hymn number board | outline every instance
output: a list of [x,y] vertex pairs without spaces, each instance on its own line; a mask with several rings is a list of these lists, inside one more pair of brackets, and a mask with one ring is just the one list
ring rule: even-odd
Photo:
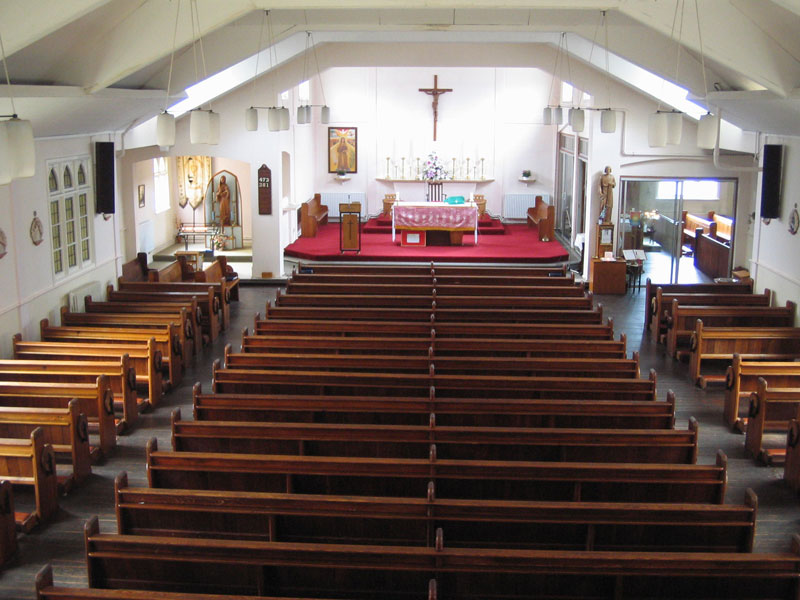
[[258,170],[258,211],[260,215],[272,215],[272,191],[271,171],[264,163]]

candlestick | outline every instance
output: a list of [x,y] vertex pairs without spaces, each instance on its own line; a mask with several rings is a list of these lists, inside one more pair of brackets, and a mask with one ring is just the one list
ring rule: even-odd
[[469,174],[470,172],[469,167],[470,159],[468,156],[466,159],[466,179],[469,179]]
[[401,157],[401,179],[405,179],[405,157]]
[[484,167],[484,163],[485,159],[483,158],[481,158],[481,180],[485,179]]
[[477,165],[474,165],[473,170],[473,178],[476,179],[477,179],[477,169],[478,169]]
[[416,179],[420,179],[420,159],[418,156],[416,159]]
[[386,178],[389,179],[390,177],[390,157],[387,156],[386,159],[387,163],[386,164]]
[[394,179],[398,179],[398,169],[396,161],[394,164]]
[[452,159],[452,166],[453,164],[451,175],[451,179],[455,179],[456,177],[456,159],[454,156]]

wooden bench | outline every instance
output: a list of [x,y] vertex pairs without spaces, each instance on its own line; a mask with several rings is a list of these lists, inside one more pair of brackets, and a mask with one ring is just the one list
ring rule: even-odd
[[690,378],[704,388],[709,381],[724,381],[725,377],[702,375],[701,370],[703,360],[721,360],[732,361],[735,354],[739,354],[742,359],[749,360],[786,361],[800,359],[800,328],[786,327],[732,327],[706,327],[701,319],[698,319],[690,341]]
[[390,265],[368,264],[306,263],[300,262],[297,268],[297,273],[320,273],[355,275],[362,276],[371,274],[386,275],[429,275],[432,271],[438,275],[471,276],[513,277],[518,276],[547,276],[551,273],[566,277],[567,271],[566,265],[547,267],[517,266],[464,266],[429,263],[421,265]]
[[672,301],[677,299],[681,305],[724,306],[771,306],[771,290],[766,289],[763,294],[739,293],[704,293],[688,292],[664,293],[662,286],[657,286],[652,302],[651,332],[659,342],[666,331],[666,322],[671,315]]
[[160,304],[186,307],[188,311],[196,311],[198,306],[201,314],[197,319],[206,338],[204,341],[213,342],[217,337],[220,331],[220,317],[221,305],[212,288],[207,289],[204,293],[158,292],[153,290],[141,292],[129,291],[117,291],[109,284],[106,297],[109,303],[118,303],[122,305],[126,305],[139,303],[143,306],[151,306]]
[[[800,541],[793,539],[793,552],[771,554],[622,552],[450,548],[440,528],[431,547],[317,544],[101,534],[97,517],[91,518],[84,528],[89,587],[114,588],[178,589],[190,592],[293,596],[333,595],[340,598],[356,597],[394,600],[424,596],[435,600],[437,585],[448,591],[444,597],[459,600],[478,598],[494,600],[519,596],[519,590],[534,590],[537,598],[638,598],[651,597],[655,589],[663,598],[682,599],[697,598],[735,600],[771,599],[790,600],[797,595],[799,567],[797,558]],[[141,565],[158,564],[160,568],[143,571]]]
[[716,214],[713,215],[713,219],[717,226],[716,237],[724,242],[730,242],[733,234],[734,220],[732,217]]
[[766,379],[761,376],[758,380],[758,389],[751,393],[747,427],[745,438],[745,449],[749,455],[768,465],[782,464],[786,457],[786,447],[774,448],[764,448],[764,435],[767,430],[775,430],[786,431],[787,427],[791,420],[800,418],[800,387],[782,388],[768,384]]
[[[87,361],[105,362],[111,360],[122,360],[123,356],[128,355],[129,363],[134,369],[136,373],[137,388],[147,389],[147,400],[138,407],[137,415],[146,405],[155,406],[160,402],[163,391],[162,366],[162,356],[160,351],[155,349],[155,340],[148,340],[144,345],[138,342],[126,344],[106,344],[59,342],[44,342],[23,341],[20,334],[14,334],[13,339],[14,358],[24,360]],[[130,419],[132,415],[125,415],[125,408],[123,407],[123,418]]]
[[527,222],[529,227],[538,227],[538,240],[544,242],[548,242],[555,239],[554,231],[555,215],[555,207],[543,201],[542,196],[536,196],[534,206],[527,209]]
[[259,454],[282,454],[325,457],[426,458],[434,445],[437,460],[550,461],[566,462],[695,464],[697,452],[697,422],[690,418],[688,430],[643,430],[463,427],[438,426],[433,418],[428,426],[297,423],[233,423],[221,421],[183,421],[179,407],[172,412],[172,449],[178,451]]
[[69,492],[73,486],[82,482],[91,474],[91,465],[93,458],[97,459],[99,453],[97,448],[90,448],[87,418],[80,410],[80,402],[76,399],[72,399],[65,409],[57,408],[20,408],[0,406],[0,438],[29,438],[35,428],[42,429],[44,443],[51,444],[59,465],[69,464],[70,469],[62,471],[60,466],[58,480],[60,489],[65,493]]
[[501,338],[494,339],[425,337],[413,338],[378,337],[338,337],[319,335],[247,335],[242,337],[241,352],[278,352],[311,353],[329,351],[344,355],[367,351],[376,353],[426,356],[430,347],[434,347],[437,354],[443,356],[484,356],[626,358],[626,338],[623,333],[618,340],[524,340]]
[[316,237],[319,226],[327,224],[328,220],[328,208],[321,203],[321,195],[317,193],[311,198],[301,204],[300,211],[300,215],[301,237]]
[[118,360],[100,361],[89,360],[85,361],[76,356],[74,360],[54,360],[22,359],[0,360],[0,381],[30,381],[49,382],[56,386],[63,382],[78,383],[96,383],[98,377],[102,375],[108,380],[115,398],[115,411],[120,410],[123,417],[116,422],[117,434],[132,430],[138,418],[138,406],[136,390],[136,374],[127,355],[123,355]]
[[31,513],[19,512],[15,514],[16,525],[19,530],[27,533],[37,526],[50,520],[58,510],[58,486],[55,455],[50,444],[45,443],[43,429],[35,428],[28,438],[22,439],[4,438],[0,439],[0,480],[6,480],[14,486],[23,486],[33,488],[34,494],[34,506]]
[[70,327],[93,327],[114,328],[122,330],[130,330],[176,326],[172,330],[177,337],[181,350],[180,354],[184,370],[188,368],[194,356],[202,350],[202,339],[196,333],[185,307],[181,307],[177,313],[173,312],[167,314],[147,313],[126,313],[122,312],[112,313],[76,313],[70,312],[68,307],[62,307],[60,313],[61,326]]
[[749,398],[751,393],[758,389],[758,378],[763,377],[776,388],[800,387],[800,362],[777,362],[745,361],[740,354],[734,354],[732,364],[726,371],[726,389],[724,405],[724,421],[726,425],[741,432],[745,430],[747,425],[747,418],[740,417],[740,408],[743,399]]
[[687,294],[706,293],[715,294],[719,293],[730,294],[752,294],[752,283],[730,282],[699,284],[668,284],[666,283],[654,284],[649,277],[646,281],[645,306],[650,308],[645,311],[645,330],[651,327],[651,322],[654,316],[661,314],[666,307],[664,306],[655,306],[654,299],[657,289],[661,288],[663,294]]
[[567,550],[638,550],[732,552],[752,552],[757,506],[757,496],[748,488],[743,505],[564,502],[544,502],[485,500],[468,501],[437,498],[432,484],[426,498],[363,497],[139,488],[129,488],[126,472],[118,474],[114,484],[118,534],[314,543],[422,546],[433,543],[434,530],[441,525],[452,547],[492,547]]
[[146,281],[155,282],[191,282],[195,281],[195,274],[193,268],[184,257],[180,257],[175,261],[157,270],[151,270]]
[[219,256],[217,259],[202,271],[194,273],[194,281],[204,283],[222,283],[225,287],[227,291],[226,293],[232,301],[239,301],[239,277],[228,264],[225,256]]
[[586,293],[583,286],[572,283],[561,285],[528,286],[492,285],[469,285],[451,284],[447,285],[437,283],[434,288],[433,282],[426,284],[374,284],[353,282],[349,283],[328,283],[296,282],[288,280],[285,291],[290,294],[358,295],[395,295],[432,297],[435,289],[436,296],[474,296],[477,303],[483,296],[516,296],[583,297]]
[[136,258],[123,264],[121,268],[122,278],[127,281],[148,281],[149,279],[150,270],[148,267],[147,253],[141,252],[136,254]]
[[730,276],[731,247],[729,242],[724,242],[710,235],[702,234],[695,240],[694,264],[695,268],[706,275],[711,278],[724,278]]
[[672,313],[667,322],[667,354],[677,358],[679,353],[688,355],[688,351],[690,340],[698,319],[702,320],[706,327],[793,327],[796,306],[794,302],[788,300],[785,307],[737,306],[682,306],[676,298],[672,305]]
[[[434,271],[428,274],[407,274],[403,273],[395,274],[365,274],[356,276],[360,284],[431,285],[435,282],[438,285],[463,285],[467,287],[476,286],[533,287],[550,286],[562,287],[573,285],[584,285],[576,282],[572,273],[562,276],[561,271],[557,271],[555,277],[547,274],[525,276],[501,275],[441,274]],[[293,270],[289,281],[300,283],[351,284],[354,279],[354,274],[346,273],[299,273]]]
[[[681,246],[687,246],[690,251],[695,252],[695,245],[698,235],[707,234],[713,237],[716,236],[717,225],[713,218],[714,216],[714,211],[710,211],[705,217],[683,211],[682,216],[683,225]],[[697,234],[698,228],[703,233]]]
[[789,487],[796,493],[800,490],[800,422],[796,419],[792,419],[789,424],[787,436],[785,461],[784,466],[784,480]]
[[218,359],[213,366],[212,390],[221,393],[279,393],[352,395],[357,394],[417,397],[428,397],[431,385],[436,388],[438,397],[527,398],[558,398],[571,399],[589,397],[596,399],[656,400],[656,374],[652,369],[648,379],[541,376],[532,377],[500,375],[461,375],[439,374],[432,368],[430,374],[339,371],[316,371],[301,369],[270,370],[221,368]]
[[[118,281],[118,290],[122,292],[132,292],[157,294],[160,300],[164,292],[170,293],[162,297],[172,299],[172,292],[188,296],[184,301],[191,300],[191,296],[197,296],[205,316],[218,312],[221,316],[219,326],[225,330],[230,324],[230,291],[227,287],[225,282],[206,282],[202,283],[194,282],[132,282]],[[213,288],[213,292],[215,300],[210,307],[205,301],[208,296],[208,287]]]
[[88,421],[97,427],[99,440],[98,446],[105,457],[116,447],[116,430],[114,416],[113,394],[107,377],[100,375],[94,384],[84,383],[61,382],[56,386],[47,382],[23,381],[0,381],[0,406],[20,408],[51,408],[66,409],[71,400],[77,399],[79,403],[78,411],[86,416]]
[[167,374],[170,386],[174,387],[181,381],[183,373],[183,351],[177,331],[177,327],[173,324],[158,328],[142,328],[123,330],[112,327],[54,327],[49,325],[48,319],[41,319],[40,324],[40,336],[43,341],[108,344],[112,343],[129,344],[133,342],[138,342],[144,345],[154,340],[154,348],[162,353],[162,368]]
[[477,499],[602,501],[613,502],[692,502],[721,504],[725,496],[727,457],[719,451],[716,465],[502,461],[436,460],[435,450],[428,459],[412,459],[361,457],[328,457],[158,451],[156,439],[152,438],[146,446],[148,484],[155,488],[209,489],[243,491],[372,496],[425,497],[429,482],[433,481],[438,495],[444,498]]
[[13,498],[13,492],[11,483],[6,480],[0,480],[0,565],[3,565],[15,556],[18,548],[15,515],[15,508]]
[[193,388],[193,415],[196,420],[337,423],[428,425],[433,413],[437,423],[444,426],[521,427],[671,429],[674,425],[675,397],[673,392],[668,392],[666,402],[652,401],[573,399],[525,399],[437,398],[432,388],[428,398],[353,396],[329,396],[286,394],[203,394],[199,382]]
[[639,378],[640,374],[638,352],[631,358],[592,358],[508,357],[472,356],[467,360],[462,356],[439,356],[431,347],[427,356],[417,356],[361,353],[357,354],[317,353],[312,354],[251,352],[235,354],[227,344],[223,357],[225,368],[246,369],[291,369],[336,370],[394,372],[409,372],[428,374],[432,364],[437,374],[477,374],[534,376],[545,374],[549,376]]

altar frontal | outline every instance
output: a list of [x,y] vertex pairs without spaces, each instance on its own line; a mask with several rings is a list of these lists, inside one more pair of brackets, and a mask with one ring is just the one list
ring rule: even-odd
[[[394,203],[392,210],[392,241],[396,241],[396,232],[400,230],[405,245],[424,245],[431,242],[433,238],[429,239],[429,232],[449,232],[448,240],[451,245],[461,245],[464,231],[474,231],[474,243],[478,244],[478,206],[473,202],[466,202],[462,204],[426,203]],[[414,241],[406,232],[422,232],[421,236]]]

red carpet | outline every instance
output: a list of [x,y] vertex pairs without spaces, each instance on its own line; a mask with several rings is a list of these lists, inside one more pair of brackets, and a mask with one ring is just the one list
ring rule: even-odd
[[558,241],[539,242],[537,230],[524,224],[505,225],[505,235],[479,235],[478,246],[474,244],[474,235],[464,233],[464,246],[400,247],[399,236],[393,244],[390,233],[361,234],[361,253],[350,252],[339,253],[339,223],[334,223],[320,227],[317,236],[313,238],[300,238],[285,248],[285,255],[308,260],[333,261],[424,261],[432,260],[454,262],[554,263],[568,260],[568,253]]

